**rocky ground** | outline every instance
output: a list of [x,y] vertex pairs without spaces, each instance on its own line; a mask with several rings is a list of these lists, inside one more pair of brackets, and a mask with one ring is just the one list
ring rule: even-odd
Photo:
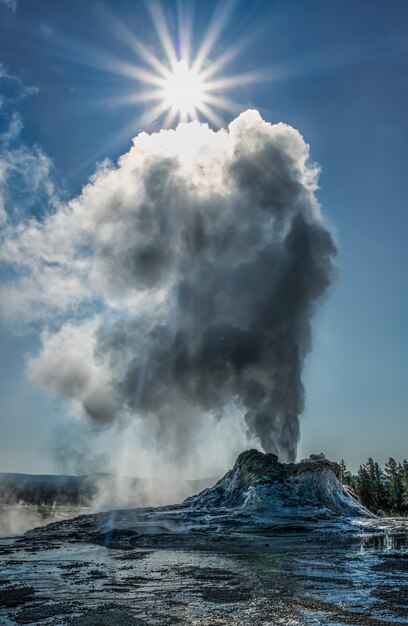
[[376,626],[390,624],[408,624],[408,530],[405,523],[391,520],[379,521],[367,511],[340,484],[337,466],[319,455],[297,464],[281,465],[274,456],[248,451],[240,455],[232,469],[214,486],[178,505],[86,515],[31,531],[20,537],[0,541],[0,624],[7,626],[18,624],[76,626],[133,626],[190,624],[197,626],[235,625],[246,626],[299,625],[323,624],[329,626],[344,624]]
[[173,549],[117,549],[81,543],[39,544],[31,540],[12,542],[4,540],[0,548],[1,567],[0,594],[0,624],[7,626],[16,624],[82,626],[133,626],[189,624],[199,626],[231,625],[254,626],[323,624],[329,626],[344,624],[375,626],[408,623],[408,558],[405,535],[353,536],[347,535],[341,538],[336,536],[316,539],[300,535],[284,538],[247,540],[233,547],[220,541],[204,550],[193,543],[188,547]]

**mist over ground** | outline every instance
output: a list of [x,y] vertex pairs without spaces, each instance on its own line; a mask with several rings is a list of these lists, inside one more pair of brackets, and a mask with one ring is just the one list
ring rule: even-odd
[[147,479],[133,478],[105,472],[82,475],[39,475],[0,473],[0,536],[21,534],[30,529],[85,514],[117,509],[164,505],[178,502],[212,485],[217,478],[198,480]]

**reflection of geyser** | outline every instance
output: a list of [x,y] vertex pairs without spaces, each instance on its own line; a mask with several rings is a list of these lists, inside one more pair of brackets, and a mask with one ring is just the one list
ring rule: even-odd
[[[244,433],[244,445],[254,444],[278,454],[282,460],[294,460],[299,433],[299,417],[305,401],[301,377],[304,359],[311,347],[310,322],[317,302],[332,282],[335,245],[323,223],[315,194],[319,169],[308,162],[309,150],[300,134],[288,125],[264,123],[257,111],[246,111],[230,124],[227,131],[214,132],[196,122],[151,135],[142,132],[116,168],[100,169],[68,214],[68,231],[72,224],[78,255],[86,243],[86,266],[106,309],[83,322],[63,325],[59,332],[45,336],[43,350],[29,365],[31,375],[65,397],[78,400],[93,424],[101,427],[136,415],[139,424],[141,445],[159,450],[159,454],[179,466],[205,455],[209,433],[218,427],[224,453],[231,454],[230,434],[234,429]],[[114,315],[105,313],[114,302]],[[64,353],[63,367],[57,365]]]

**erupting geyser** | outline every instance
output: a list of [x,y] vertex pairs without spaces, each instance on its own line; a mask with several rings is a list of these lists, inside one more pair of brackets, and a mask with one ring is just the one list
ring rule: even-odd
[[[214,486],[186,499],[180,504],[161,507],[124,510],[114,513],[102,513],[80,517],[48,526],[46,530],[48,539],[101,543],[109,547],[128,548],[143,546],[167,546],[183,543],[197,546],[201,542],[227,541],[231,539],[236,542],[240,536],[272,536],[284,533],[299,533],[343,530],[352,532],[376,527],[377,523],[375,516],[362,506],[349,488],[343,486],[340,479],[340,466],[321,455],[314,455],[297,463],[286,464],[280,463],[275,454],[264,454],[256,450],[246,450],[239,455],[234,465]],[[28,539],[44,537],[44,528],[28,532]]]
[[[335,244],[323,222],[316,196],[319,168],[309,161],[309,148],[298,131],[287,125],[266,123],[256,110],[246,110],[225,129],[215,132],[197,121],[149,135],[141,132],[129,152],[120,158],[117,166],[103,164],[79,196],[40,223],[32,223],[6,241],[9,253],[19,251],[19,262],[35,266],[36,293],[54,314],[63,313],[66,322],[44,334],[42,351],[28,363],[30,375],[64,397],[78,401],[93,424],[103,426],[137,417],[160,448],[178,460],[185,451],[193,452],[207,419],[217,424],[236,415],[237,427],[247,430],[248,438],[287,462],[295,459],[304,394],[301,377],[304,360],[311,347],[311,321],[316,305],[334,279]],[[57,281],[67,286],[62,299],[54,296]],[[97,307],[85,306],[91,299]],[[23,291],[23,283],[12,288]],[[55,289],[50,296],[51,280]]]

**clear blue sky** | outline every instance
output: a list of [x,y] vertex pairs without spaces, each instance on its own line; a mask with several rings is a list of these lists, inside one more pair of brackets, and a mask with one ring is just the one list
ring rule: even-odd
[[[371,455],[383,463],[389,456],[408,458],[408,324],[407,249],[408,101],[408,3],[402,0],[310,0],[237,2],[213,52],[214,59],[245,36],[253,37],[226,69],[227,74],[268,68],[268,80],[238,87],[227,95],[245,107],[256,107],[269,122],[283,121],[298,128],[310,145],[312,157],[322,168],[318,197],[339,246],[339,280],[314,320],[314,347],[305,369],[306,404],[298,456],[323,451],[334,460],[343,457],[353,468]],[[68,198],[77,194],[95,168],[96,162],[106,157],[114,159],[129,148],[131,137],[141,129],[135,121],[141,112],[140,105],[124,108],[111,106],[108,99],[132,88],[128,78],[91,66],[97,48],[132,64],[134,58],[114,34],[106,8],[146,43],[157,47],[143,2],[136,0],[106,0],[105,4],[91,0],[19,0],[0,3],[0,61],[8,74],[18,77],[21,85],[34,86],[39,90],[13,102],[23,121],[22,141],[29,146],[37,143],[53,162],[55,179]],[[57,471],[47,451],[48,441],[58,423],[65,420],[66,408],[24,379],[24,356],[38,348],[37,332],[16,335],[5,324],[0,329],[0,471]],[[195,2],[195,37],[200,38],[207,27],[216,6],[214,1]],[[163,2],[170,25],[176,23],[177,1]],[[29,208],[35,214],[44,209],[36,203]],[[234,115],[224,114],[227,124]]]

